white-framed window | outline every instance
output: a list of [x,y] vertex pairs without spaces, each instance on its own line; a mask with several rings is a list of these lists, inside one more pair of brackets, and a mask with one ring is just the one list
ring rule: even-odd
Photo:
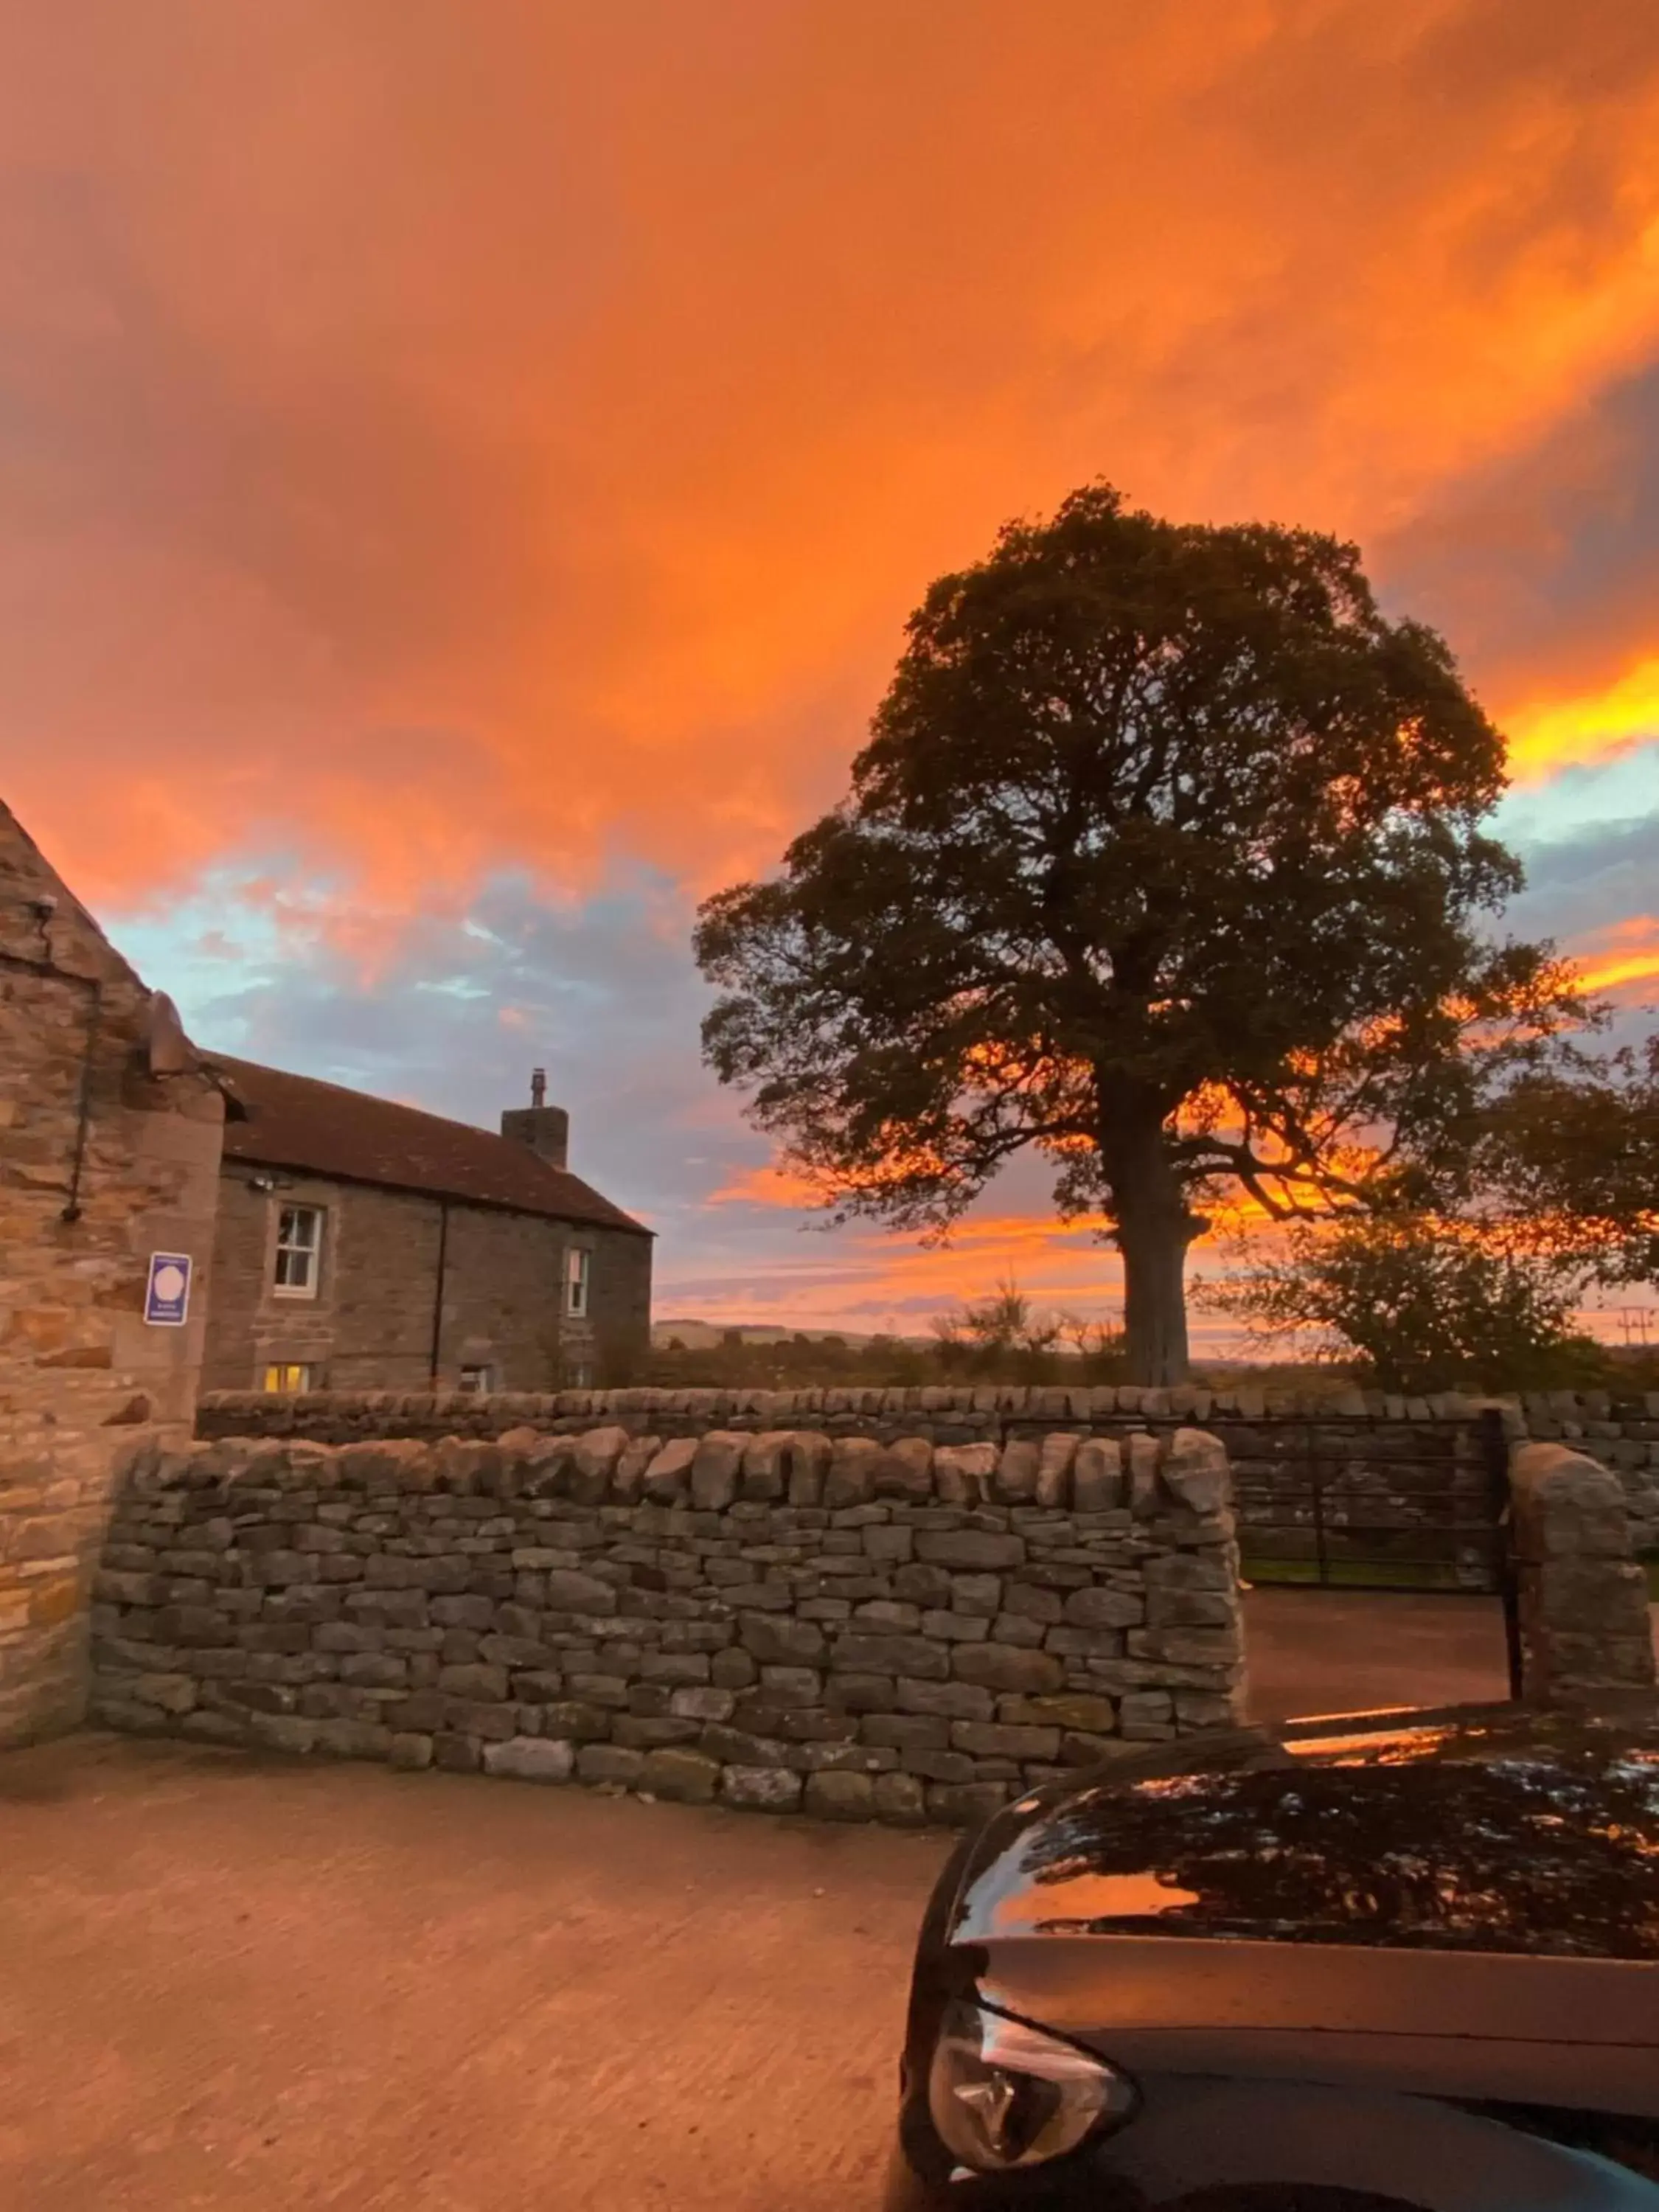
[[324,1210],[318,1206],[285,1204],[279,1207],[272,1284],[274,1295],[285,1297],[315,1297],[318,1291],[324,1224]]
[[313,1387],[313,1367],[307,1363],[272,1362],[265,1364],[263,1370],[262,1388],[265,1393],[291,1394],[309,1392]]
[[586,1249],[574,1246],[567,1249],[565,1266],[565,1312],[571,1317],[585,1317],[589,1310],[592,1253]]
[[477,1395],[488,1395],[496,1389],[495,1369],[489,1364],[466,1364],[459,1369],[459,1386],[461,1390]]

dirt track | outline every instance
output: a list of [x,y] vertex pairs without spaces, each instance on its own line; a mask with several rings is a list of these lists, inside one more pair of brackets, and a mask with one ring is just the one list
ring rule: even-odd
[[617,2212],[848,2212],[878,2197],[910,1945],[945,1838],[807,1824],[356,1765],[259,1765],[237,1757],[87,1737],[0,1759],[0,2200],[9,2212],[295,2212],[311,2206],[457,2212],[611,2207]]
[[[316,2207],[422,2212],[857,2212],[878,2199],[910,1951],[921,1905],[949,1838],[810,1824],[361,1765],[258,1764],[237,1756],[88,1736],[0,1759],[0,2209],[10,2212],[294,2212]],[[1493,1600],[1256,1591],[1246,1601],[1255,1711],[1261,1717],[1503,1695],[1502,1625]]]

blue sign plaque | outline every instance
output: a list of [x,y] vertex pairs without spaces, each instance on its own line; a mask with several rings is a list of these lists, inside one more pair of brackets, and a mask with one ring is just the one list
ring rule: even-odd
[[159,1251],[150,1257],[144,1312],[145,1322],[155,1326],[183,1326],[186,1320],[192,1268],[191,1255]]

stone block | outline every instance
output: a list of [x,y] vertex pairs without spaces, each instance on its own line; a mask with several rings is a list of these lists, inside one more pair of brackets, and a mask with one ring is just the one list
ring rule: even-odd
[[390,1752],[392,1731],[380,1724],[361,1720],[338,1718],[317,1720],[311,1747],[319,1753],[346,1758],[385,1759]]
[[811,1743],[802,1746],[799,1765],[802,1771],[852,1771],[872,1773],[896,1769],[901,1763],[899,1753],[888,1747],[875,1747],[857,1740]]
[[1057,1728],[989,1722],[960,1721],[951,1723],[951,1740],[953,1748],[976,1757],[1051,1760],[1059,1753],[1061,1731]]
[[711,1431],[698,1441],[690,1470],[690,1486],[693,1507],[701,1511],[721,1511],[735,1500],[744,1456],[750,1441],[745,1433],[729,1431]]
[[599,1617],[614,1614],[618,1610],[618,1595],[615,1585],[577,1571],[555,1569],[547,1573],[545,1583],[546,1605],[549,1612]]
[[672,1745],[693,1743],[700,1738],[705,1724],[694,1719],[670,1715],[653,1717],[639,1717],[631,1714],[614,1716],[611,1727],[611,1739],[619,1745],[646,1750]]
[[717,1761],[697,1751],[676,1747],[662,1747],[648,1752],[636,1786],[641,1790],[669,1801],[690,1803],[713,1802],[722,1771]]
[[408,1668],[405,1660],[391,1654],[358,1653],[340,1658],[338,1679],[343,1682],[366,1688],[402,1688],[407,1686]]
[[1125,1439],[1128,1472],[1128,1502],[1132,1516],[1137,1521],[1151,1518],[1159,1509],[1158,1464],[1160,1446],[1156,1437],[1142,1433],[1133,1433]]
[[1237,1664],[1243,1654],[1239,1630],[1235,1628],[1164,1628],[1146,1633],[1145,1656],[1181,1666]]
[[809,1815],[830,1820],[867,1821],[876,1816],[874,1778],[866,1774],[831,1770],[811,1773],[805,1779],[801,1808]]
[[1224,1694],[1183,1691],[1176,1692],[1174,1699],[1176,1719],[1181,1729],[1200,1730],[1237,1726],[1241,1717],[1232,1698]]
[[562,1783],[570,1779],[574,1768],[575,1747],[570,1741],[533,1736],[516,1736],[501,1742],[485,1744],[482,1753],[483,1771],[488,1774],[541,1783]]
[[784,1499],[788,1490],[788,1470],[786,1455],[790,1442],[789,1431],[765,1431],[746,1437],[740,1463],[738,1495],[745,1500],[762,1502]]
[[765,1666],[761,1670],[760,1692],[764,1698],[787,1707],[804,1707],[822,1702],[823,1678],[815,1668],[785,1666]]
[[696,1440],[691,1437],[674,1438],[665,1443],[647,1467],[643,1478],[644,1496],[654,1503],[671,1504],[689,1495],[690,1470],[696,1452]]
[[170,1714],[179,1715],[193,1710],[198,1700],[198,1684],[191,1675],[179,1673],[141,1673],[131,1679],[131,1694],[143,1703]]
[[827,1678],[824,1694],[827,1709],[832,1711],[854,1714],[890,1712],[896,1703],[895,1678],[890,1674],[858,1672],[832,1673]]
[[[907,1525],[872,1525],[866,1526],[861,1534],[864,1551],[869,1558],[884,1564],[901,1565],[910,1561],[914,1553],[915,1532]],[[902,1598],[906,1593],[896,1592]]]
[[1029,1617],[1043,1623],[1055,1622],[1062,1619],[1063,1605],[1061,1595],[1053,1589],[1009,1579],[1003,1592],[1001,1610],[1006,1613]]
[[1003,1570],[1023,1565],[1026,1557],[1025,1541],[1016,1534],[979,1529],[957,1530],[918,1530],[916,1540],[917,1555],[922,1561],[966,1572]]
[[984,1641],[991,1631],[992,1623],[985,1618],[953,1612],[927,1611],[921,1613],[919,1625],[921,1632],[930,1639],[946,1643]]
[[[947,1569],[915,1561],[907,1561],[895,1570],[892,1584],[895,1596],[921,1607],[944,1607],[951,1604],[954,1581]],[[909,1536],[914,1545],[914,1532],[907,1528],[901,1532]]]
[[1036,1485],[1040,1448],[1034,1440],[1012,1439],[1004,1445],[999,1458],[992,1484],[992,1494],[999,1503],[1022,1505],[1034,1500]]
[[945,1680],[951,1671],[948,1656],[939,1646],[918,1635],[870,1633],[846,1631],[836,1636],[832,1663],[837,1673],[862,1672],[910,1676],[918,1679]]
[[899,1711],[948,1718],[991,1718],[995,1703],[990,1688],[959,1680],[943,1682],[902,1678],[896,1683],[896,1705]]
[[1149,1590],[1146,1601],[1146,1622],[1149,1628],[1234,1627],[1237,1619],[1237,1601],[1226,1590],[1154,1589]]
[[508,1698],[510,1688],[507,1669],[499,1666],[475,1662],[446,1665],[440,1668],[436,1687],[447,1695],[476,1703],[502,1701]]
[[1205,1431],[1182,1426],[1176,1431],[1165,1449],[1159,1470],[1165,1490],[1186,1510],[1202,1516],[1218,1512],[1230,1503],[1230,1476],[1226,1453],[1219,1440]]
[[831,1510],[863,1503],[872,1496],[877,1464],[882,1455],[881,1444],[867,1437],[844,1437],[835,1439],[823,1490],[823,1505]]
[[572,1498],[579,1502],[597,1504],[609,1494],[617,1463],[630,1441],[627,1431],[617,1425],[592,1429],[575,1439],[569,1455],[568,1490]]
[[686,1686],[672,1690],[669,1699],[669,1712],[672,1717],[695,1719],[700,1722],[724,1723],[731,1718],[736,1700],[735,1692],[708,1686]]
[[740,1617],[739,1635],[744,1650],[759,1664],[794,1664],[816,1668],[823,1664],[828,1648],[823,1632],[817,1625],[784,1615],[750,1612]]
[[1090,1630],[1120,1630],[1140,1625],[1145,1620],[1146,1601],[1137,1594],[1102,1585],[1073,1590],[1063,1600],[1064,1618],[1067,1625]]
[[738,1809],[788,1813],[799,1808],[803,1792],[803,1777],[779,1768],[727,1765],[720,1776],[720,1801]]
[[631,1787],[643,1772],[647,1753],[641,1750],[605,1743],[592,1742],[581,1746],[576,1753],[576,1773],[580,1781],[592,1784],[611,1783]]
[[733,1726],[707,1724],[697,1737],[698,1749],[718,1763],[754,1766],[770,1765],[793,1768],[805,1764],[797,1747],[779,1738],[765,1736]]
[[1106,1735],[1115,1731],[1117,1723],[1115,1707],[1108,1697],[1086,1692],[1071,1691],[1036,1696],[1006,1696],[997,1700],[998,1720],[1011,1724]]
[[915,1778],[899,1771],[878,1774],[872,1778],[872,1797],[874,1817],[886,1824],[902,1826],[918,1826],[926,1824],[927,1810],[923,1785]]
[[860,1723],[860,1741],[873,1746],[890,1748],[905,1754],[915,1749],[943,1749],[949,1745],[949,1720],[933,1716],[888,1713],[866,1715]]
[[1161,1723],[1173,1719],[1174,1707],[1171,1694],[1163,1690],[1146,1690],[1126,1692],[1119,1702],[1119,1722],[1121,1729],[1127,1731],[1138,1724],[1146,1723]]
[[544,1706],[543,1726],[548,1735],[583,1743],[605,1740],[610,1735],[613,1719],[620,1717],[611,1710],[586,1701],[563,1700],[548,1703]]
[[914,1634],[920,1630],[921,1611],[914,1605],[895,1599],[882,1598],[864,1601],[854,1607],[852,1617],[853,1625],[860,1631],[896,1632],[902,1634]]
[[1061,1510],[1069,1501],[1072,1474],[1082,1437],[1071,1432],[1051,1432],[1042,1439],[1039,1450],[1034,1492],[1035,1503],[1040,1507]]
[[1065,1679],[1062,1662],[1048,1651],[996,1643],[957,1645],[951,1657],[951,1669],[957,1680],[1000,1692],[1037,1694],[1060,1690]]
[[892,1498],[926,1504],[933,1496],[933,1445],[929,1438],[902,1437],[884,1449],[874,1463],[871,1481],[871,1495],[878,1498]]
[[1054,1655],[1071,1659],[1104,1659],[1121,1657],[1126,1632],[1121,1630],[1083,1629],[1062,1624],[1045,1631],[1044,1647]]
[[1009,1787],[1001,1782],[977,1782],[961,1784],[929,1784],[926,1792],[926,1808],[929,1818],[945,1826],[975,1826],[990,1818],[1008,1802]]
[[950,1609],[971,1617],[989,1619],[1000,1610],[1003,1585],[1002,1578],[995,1575],[978,1573],[960,1573],[952,1577],[949,1599]]
[[1084,1437],[1079,1444],[1072,1468],[1073,1508],[1078,1513],[1100,1513],[1115,1510],[1124,1504],[1126,1496],[1122,1446],[1113,1438]]
[[975,1780],[977,1771],[975,1759],[966,1752],[947,1747],[913,1747],[900,1754],[903,1769],[926,1781],[943,1783],[964,1783]]
[[1064,1731],[1061,1737],[1058,1762],[1064,1767],[1088,1769],[1122,1757],[1126,1748],[1123,1743],[1110,1736],[1085,1731]]
[[998,1448],[988,1442],[938,1447],[934,1452],[933,1480],[935,1493],[944,1504],[975,1507],[991,1498],[999,1458]]

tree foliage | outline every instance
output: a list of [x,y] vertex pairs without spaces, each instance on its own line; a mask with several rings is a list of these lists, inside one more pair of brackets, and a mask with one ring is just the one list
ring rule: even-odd
[[1295,1346],[1347,1365],[1356,1379],[1386,1391],[1414,1394],[1463,1387],[1492,1390],[1565,1387],[1601,1379],[1606,1359],[1600,1347],[1571,1326],[1584,1281],[1583,1268],[1568,1255],[1516,1249],[1467,1222],[1421,1216],[1358,1216],[1320,1230],[1303,1224],[1291,1232],[1285,1254],[1205,1284],[1199,1294],[1206,1310],[1237,1319],[1258,1343]]
[[1590,1279],[1607,1285],[1659,1282],[1659,1034],[1642,1044],[1595,1056],[1569,1043],[1537,1066],[1522,1069],[1493,1102],[1470,1152],[1468,1180],[1474,1203],[1538,1250],[1574,1258]]
[[1121,1332],[1109,1324],[1059,1311],[1040,1311],[1010,1276],[988,1297],[935,1318],[933,1328],[938,1363],[944,1375],[1040,1383],[1063,1379],[1085,1386],[1116,1381],[1126,1376]]
[[1013,1154],[1032,1146],[1052,1164],[1062,1215],[1099,1215],[1123,1255],[1128,1358],[1138,1380],[1167,1382],[1186,1373],[1183,1259],[1208,1203],[1238,1190],[1280,1218],[1392,1200],[1449,1168],[1451,1133],[1473,1116],[1494,1073],[1582,1012],[1547,946],[1492,943],[1486,921],[1521,880],[1516,860],[1480,826],[1504,787],[1503,744],[1432,630],[1379,612],[1352,546],[1303,530],[1170,525],[1096,485],[1072,495],[1049,523],[1008,525],[988,558],[929,589],[844,801],[791,844],[777,877],[722,891],[700,910],[695,950],[720,996],[703,1028],[706,1058],[822,1194],[833,1220],[860,1213],[941,1234]]

